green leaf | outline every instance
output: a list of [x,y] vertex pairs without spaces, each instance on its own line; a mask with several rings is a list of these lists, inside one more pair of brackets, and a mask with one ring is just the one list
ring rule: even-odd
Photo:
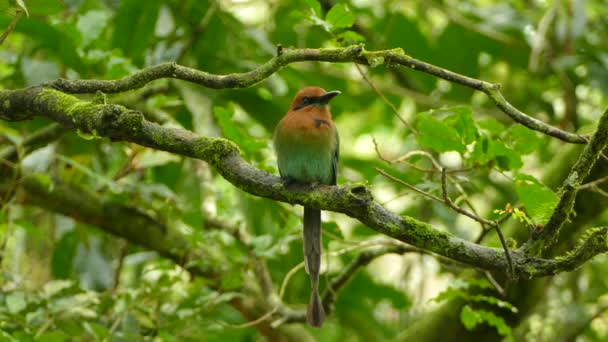
[[459,106],[440,110],[440,113],[447,113],[448,115],[443,121],[450,126],[455,128],[460,136],[464,145],[470,144],[476,140],[479,135],[477,128],[474,121],[472,117],[472,111],[470,107],[464,106]]
[[496,328],[498,334],[507,338],[507,340],[511,341],[513,340],[511,327],[508,326],[502,317],[496,316],[496,314],[492,312],[484,310],[477,310],[473,309],[468,305],[464,305],[461,311],[460,317],[461,321],[467,330],[471,330],[481,323],[485,323]]
[[333,29],[349,28],[354,24],[355,18],[354,16],[346,4],[335,4],[330,10],[327,14],[325,20],[332,25]]
[[16,0],[17,5],[24,11],[27,17],[29,17],[29,13],[27,8],[26,5],[23,0]]
[[489,149],[491,154],[493,155],[498,167],[501,169],[506,170],[518,169],[522,167],[523,163],[519,154],[506,146],[503,142],[495,140],[489,140]]
[[512,144],[513,149],[523,155],[532,153],[536,151],[542,140],[535,132],[521,125],[516,125],[508,132],[508,136],[511,138]]
[[236,290],[242,287],[244,280],[244,276],[240,269],[238,269],[227,273],[222,276],[221,281],[221,286],[222,290]]
[[322,12],[321,10],[321,6],[318,0],[304,0],[304,3],[311,9],[312,9],[315,15],[320,16]]
[[[26,20],[20,21],[15,30],[28,36],[28,40],[34,40],[38,47],[44,48],[49,54],[55,57],[59,60],[66,66],[80,73],[84,72],[85,67],[81,58],[78,54],[77,44],[79,39],[77,30],[73,24],[66,22],[61,24],[53,25],[35,16],[34,8],[30,2],[29,7],[33,16]],[[10,23],[0,16],[0,26],[5,26]],[[44,60],[49,62],[48,58]]]
[[[341,239],[345,239],[342,231],[338,225],[337,223],[332,221],[333,222],[326,222],[322,223],[322,230]],[[328,239],[324,239],[324,241],[326,240]]]
[[450,126],[443,122],[438,120],[431,115],[429,111],[417,114],[416,127],[419,132],[417,136],[417,140],[421,145],[432,149],[437,152],[457,151],[461,153],[465,153],[465,147],[462,143],[458,132],[455,128]]
[[366,41],[365,37],[356,32],[348,30],[340,33],[336,35],[336,41],[344,45],[351,45],[361,43]]
[[526,209],[529,217],[536,224],[544,224],[550,217],[558,201],[558,197],[554,192],[532,176],[523,174],[519,174],[516,178],[515,183],[515,188],[518,198]]
[[107,27],[107,23],[111,15],[108,12],[100,10],[91,10],[83,15],[79,16],[76,26],[81,34],[83,40],[82,45],[86,47],[88,45],[92,42],[99,38],[104,29]]
[[156,22],[159,14],[160,4],[160,0],[150,0],[146,1],[134,0],[123,0],[114,20],[113,21],[114,26],[113,45],[123,51],[124,55],[130,57],[137,66],[143,67],[145,59],[145,51],[149,48],[155,32]]
[[52,274],[57,278],[62,279],[68,278],[72,271],[73,258],[75,257],[79,241],[78,235],[76,231],[69,231],[63,235],[55,247],[51,261]]
[[55,14],[59,12],[65,8],[65,6],[61,0],[27,0],[28,6],[31,13],[35,16],[43,16]]
[[505,126],[501,123],[495,119],[488,119],[477,121],[477,125],[481,128],[485,130],[486,130],[492,134],[497,135],[505,131]]
[[65,333],[61,331],[48,331],[43,333],[42,333],[36,341],[47,342],[61,342],[68,341],[71,337]]
[[0,138],[4,138],[11,142],[11,143],[15,145],[19,145],[22,141],[22,137],[20,133],[16,130],[10,127],[4,125],[0,125]]
[[233,119],[234,115],[234,107],[231,103],[227,108],[216,106],[213,110],[214,115],[220,127],[222,128],[223,134],[226,138],[231,140],[237,144],[243,151],[248,158],[251,159],[259,153],[261,149],[267,146],[265,142],[255,139],[245,132],[237,125]]
[[468,305],[464,305],[462,309],[460,315],[460,319],[463,324],[467,330],[471,330],[481,322],[481,318],[479,314],[475,311]]
[[13,342],[20,342],[19,340],[15,338],[5,331],[1,329],[0,330],[0,341]]
[[7,295],[5,299],[7,308],[10,313],[15,314],[25,309],[27,305],[26,299],[24,293],[20,291],[16,291],[11,293]]

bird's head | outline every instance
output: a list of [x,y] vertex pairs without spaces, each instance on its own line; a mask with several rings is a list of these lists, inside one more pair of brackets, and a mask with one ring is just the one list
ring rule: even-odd
[[295,97],[290,108],[294,111],[300,110],[306,108],[313,108],[317,107],[325,108],[328,104],[330,100],[341,93],[340,91],[332,91],[326,92],[323,88],[317,87],[306,87],[297,92]]

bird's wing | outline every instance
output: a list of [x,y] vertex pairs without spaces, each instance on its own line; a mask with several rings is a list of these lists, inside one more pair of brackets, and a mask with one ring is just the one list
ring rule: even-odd
[[337,173],[339,157],[340,149],[340,142],[339,135],[337,129],[335,129],[335,133],[336,145],[334,152],[333,150],[332,163],[332,185],[336,185],[337,181]]

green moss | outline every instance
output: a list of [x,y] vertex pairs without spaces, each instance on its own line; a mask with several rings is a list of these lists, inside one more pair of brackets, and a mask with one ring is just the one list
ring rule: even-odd
[[47,107],[54,112],[64,112],[76,103],[83,103],[79,99],[71,95],[66,94],[56,90],[47,88],[45,88],[40,91],[36,97],[36,104],[38,105],[42,104]]

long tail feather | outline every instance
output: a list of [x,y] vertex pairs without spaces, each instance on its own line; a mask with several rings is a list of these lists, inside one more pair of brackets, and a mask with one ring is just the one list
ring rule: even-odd
[[317,209],[313,209],[304,207],[304,226],[303,235],[306,272],[310,275],[312,289],[310,302],[308,307],[307,318],[309,325],[316,327],[320,327],[323,323],[325,314],[318,291],[319,276],[320,272],[321,252],[321,211]]

